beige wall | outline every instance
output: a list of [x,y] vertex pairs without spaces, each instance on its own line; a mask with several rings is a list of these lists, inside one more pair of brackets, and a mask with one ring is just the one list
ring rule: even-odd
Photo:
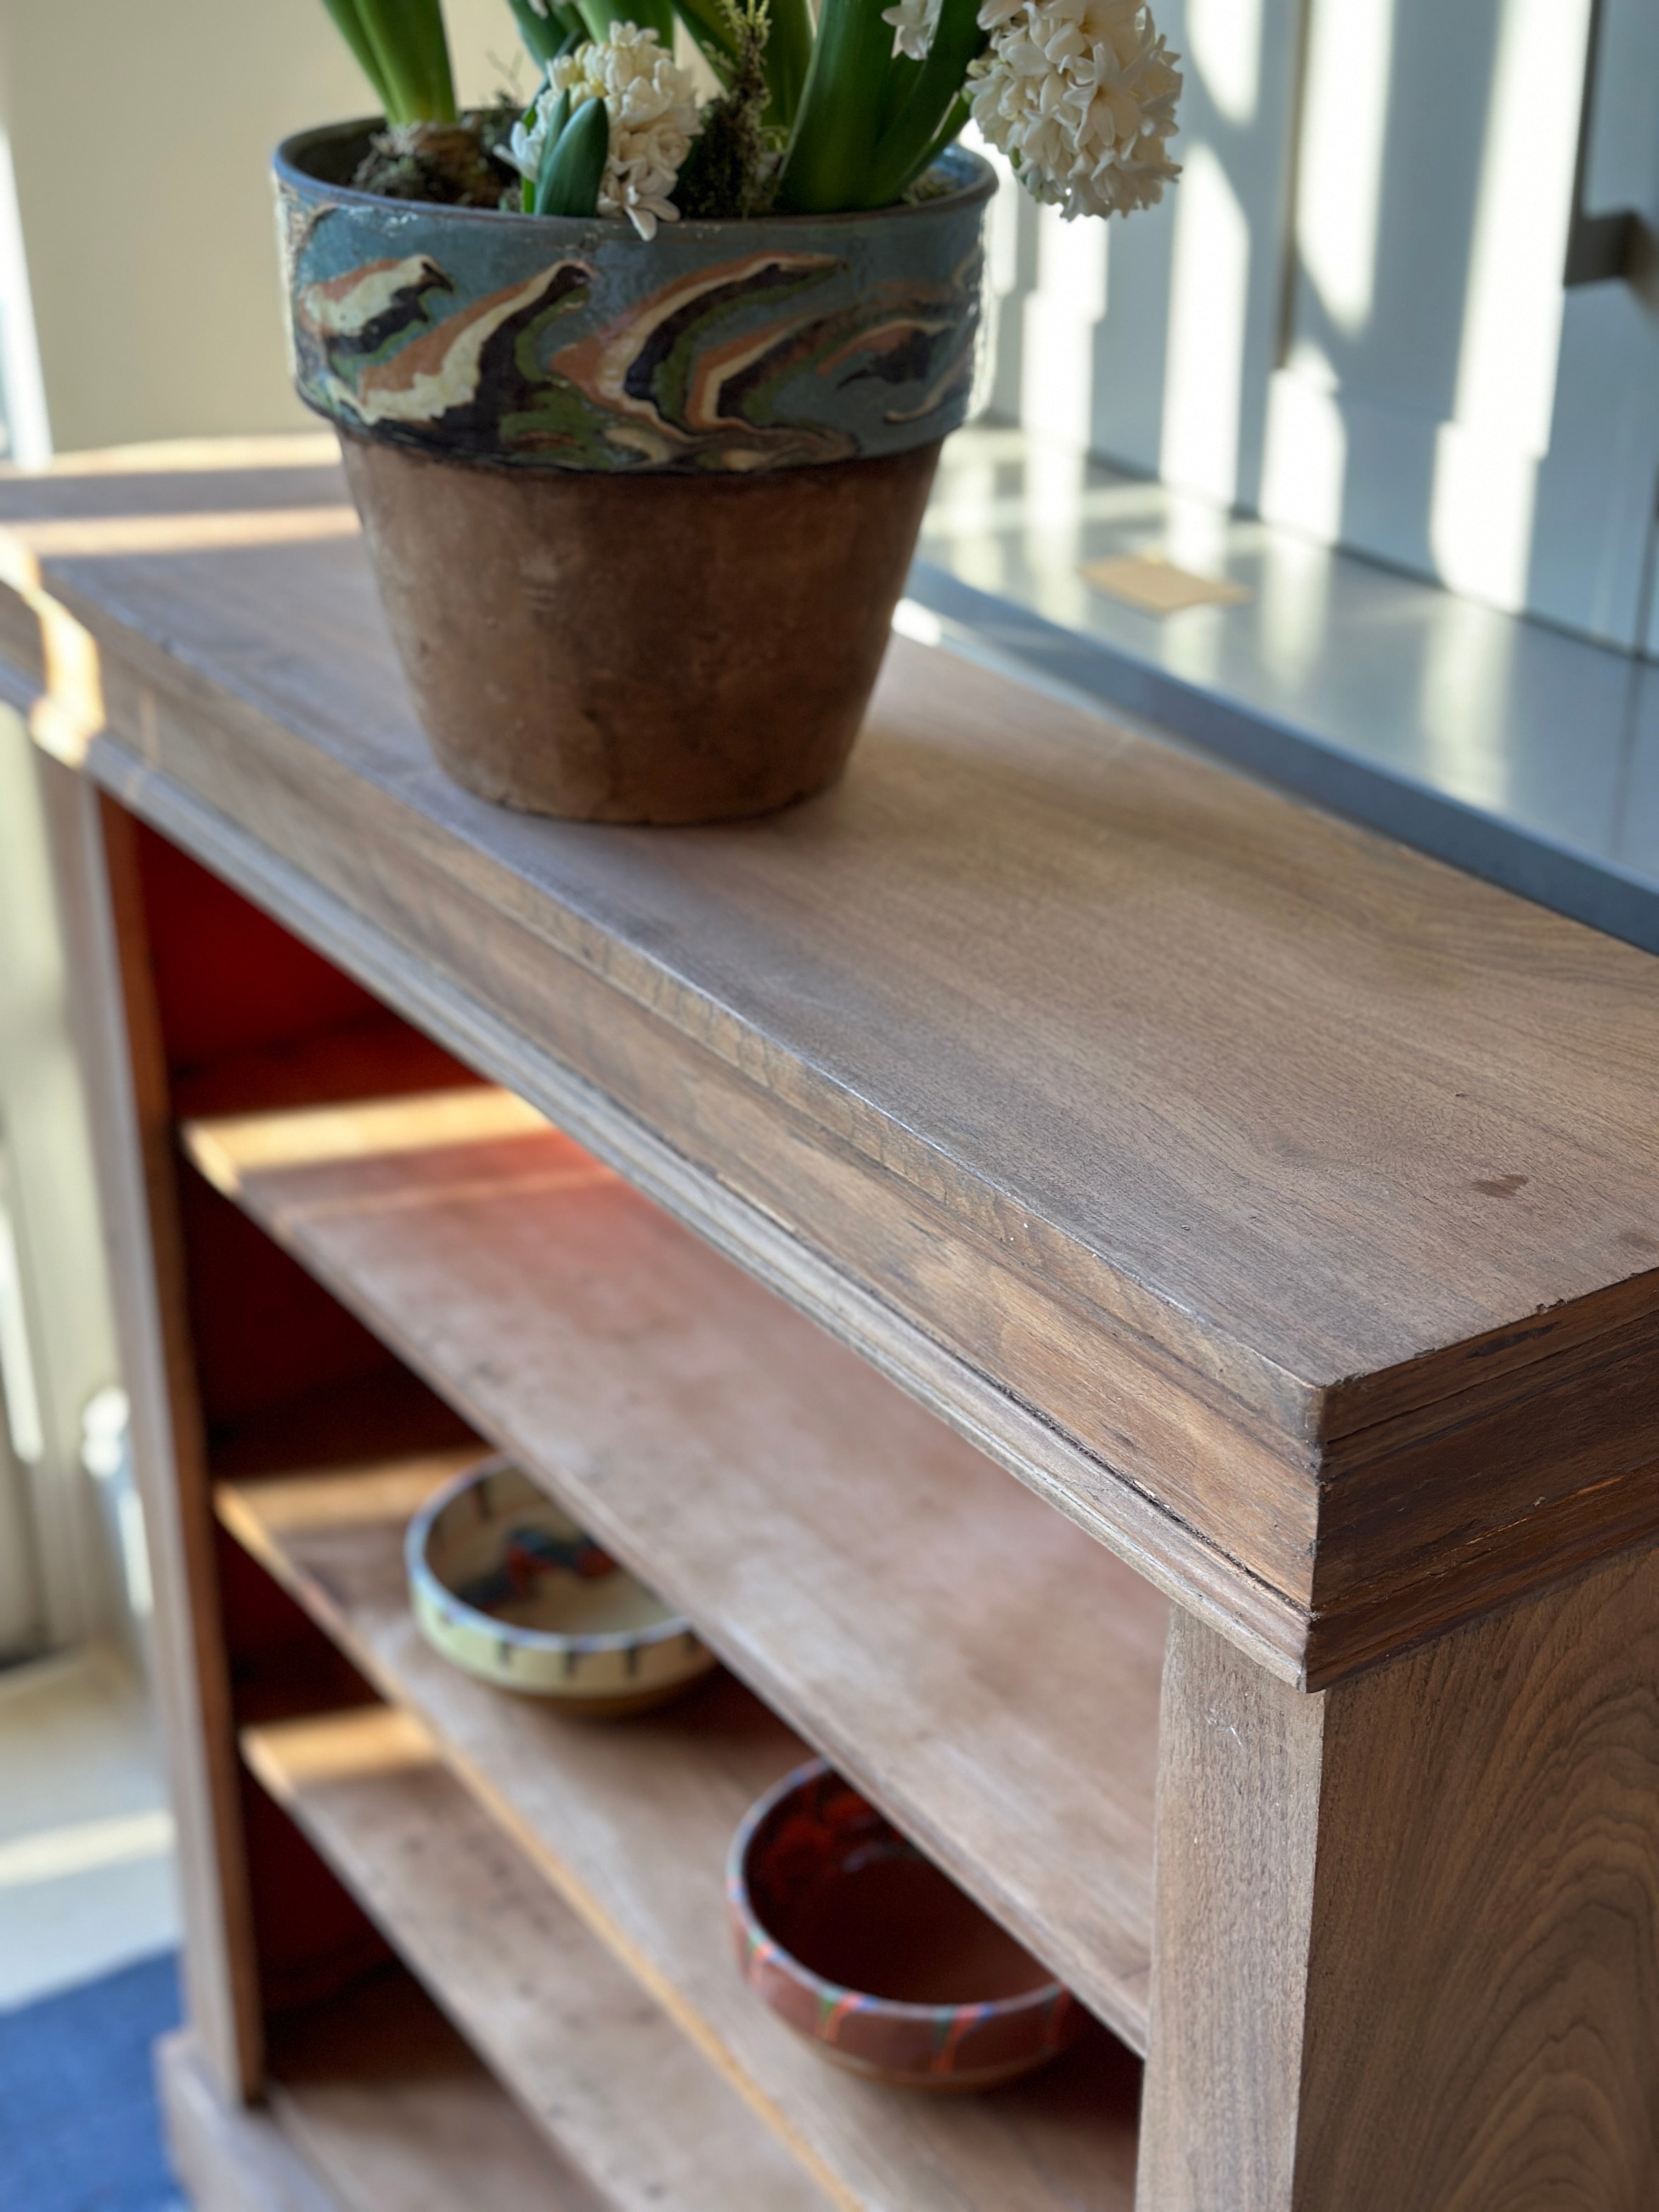
[[[22,1463],[12,1511],[26,1500],[40,1570],[34,1625],[52,1649],[120,1631],[117,1543],[106,1542],[94,1490],[78,1463],[82,1408],[118,1375],[92,1167],[90,1139],[70,1026],[69,982],[53,899],[46,830],[32,748],[21,717],[0,702],[0,1210],[15,1259],[18,1327],[0,1351],[0,1369]],[[19,1540],[0,1513],[0,1537]]]
[[[281,137],[307,125],[365,112],[370,97],[319,0],[0,0],[0,125],[8,132],[52,444],[58,451],[180,435],[282,428],[307,421],[288,386],[280,322],[268,157]],[[483,98],[503,81],[499,64],[521,54],[507,0],[446,0],[462,99]]]

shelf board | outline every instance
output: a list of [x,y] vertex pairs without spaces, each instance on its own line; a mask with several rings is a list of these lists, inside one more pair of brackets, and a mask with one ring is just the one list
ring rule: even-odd
[[604,2204],[556,2158],[501,2087],[409,1974],[396,1966],[320,2005],[289,2017],[274,2029],[264,2107],[232,2106],[222,2097],[187,2031],[167,2037],[156,2047],[157,2083],[173,2162],[197,2212],[606,2212]]
[[296,1820],[562,2157],[586,2178],[609,2212],[729,2212],[732,2205],[764,2205],[769,2212],[823,2212],[825,2200],[807,2176],[454,1778],[422,1723],[401,1708],[377,1704],[244,1730],[242,1752],[254,1774]]
[[471,1796],[769,2121],[837,2203],[878,2212],[1128,2212],[1133,2197],[1139,2069],[1121,2045],[1098,2030],[1074,2053],[1028,2082],[981,2098],[921,2098],[880,2089],[827,2065],[757,2002],[736,1972],[726,1923],[722,1869],[730,1838],[747,1805],[805,1752],[786,1726],[730,1676],[717,1676],[678,1705],[610,1727],[570,1721],[539,1701],[497,1692],[459,1671],[423,1643],[410,1615],[403,1576],[402,1534],[409,1516],[453,1464],[444,1457],[220,1488],[218,1510],[229,1530],[293,1592],[386,1698],[418,1717]]
[[201,1170],[275,1235],[484,1433],[514,1453],[605,1543],[681,1607],[740,1675],[874,1799],[1138,2051],[1146,2049],[1157,1713],[1169,1606],[1157,1591],[849,1352],[696,1238],[506,1092],[474,1089],[413,1098],[188,1124],[185,1141]]
[[453,2212],[459,2205],[489,2212],[604,2212],[603,2206],[548,2147],[413,1978],[394,1971],[273,2033],[267,2096],[275,2114],[299,2149],[356,2212]]

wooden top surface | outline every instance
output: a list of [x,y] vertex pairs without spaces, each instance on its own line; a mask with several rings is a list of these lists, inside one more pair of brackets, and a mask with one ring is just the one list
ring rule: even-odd
[[[1649,957],[1215,768],[950,655],[896,641],[849,777],[829,797],[763,823],[686,832],[589,828],[517,817],[461,793],[431,765],[410,714],[337,472],[294,465],[148,471],[127,466],[0,483],[1,650],[54,672],[36,732],[480,1062],[572,1126],[571,1079],[599,1122],[578,1132],[644,1182],[630,1129],[662,1142],[658,1194],[854,1338],[1005,1459],[1111,1534],[1127,1482],[1195,1537],[1172,1580],[1249,1571],[1256,1634],[1285,1650],[1326,1639],[1334,1670],[1569,1558],[1584,1526],[1621,1541],[1653,1516],[1646,1348],[1659,1324],[1659,972]],[[1540,1474],[1527,1440],[1571,1406]]]

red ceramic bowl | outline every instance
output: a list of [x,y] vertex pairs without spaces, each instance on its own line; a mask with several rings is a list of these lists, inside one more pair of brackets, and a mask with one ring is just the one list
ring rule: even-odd
[[727,1895],[740,1968],[751,1988],[785,2021],[836,2063],[884,2082],[937,2091],[980,2090],[1010,2080],[1044,2063],[1074,2039],[1087,2017],[1069,1992],[822,1759],[790,1773],[752,1808],[735,1836],[728,1863]]

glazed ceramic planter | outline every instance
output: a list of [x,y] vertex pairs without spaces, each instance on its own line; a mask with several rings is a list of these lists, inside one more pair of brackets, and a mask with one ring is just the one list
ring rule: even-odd
[[298,391],[337,427],[388,617],[423,726],[443,767],[475,792],[529,810],[593,820],[688,822],[753,815],[823,788],[844,766],[878,668],[943,439],[967,413],[978,350],[984,212],[995,178],[979,157],[953,148],[935,173],[947,189],[917,204],[866,214],[663,225],[648,243],[623,221],[528,217],[386,199],[345,187],[368,135],[362,125],[303,134],[279,150],[276,172]]

